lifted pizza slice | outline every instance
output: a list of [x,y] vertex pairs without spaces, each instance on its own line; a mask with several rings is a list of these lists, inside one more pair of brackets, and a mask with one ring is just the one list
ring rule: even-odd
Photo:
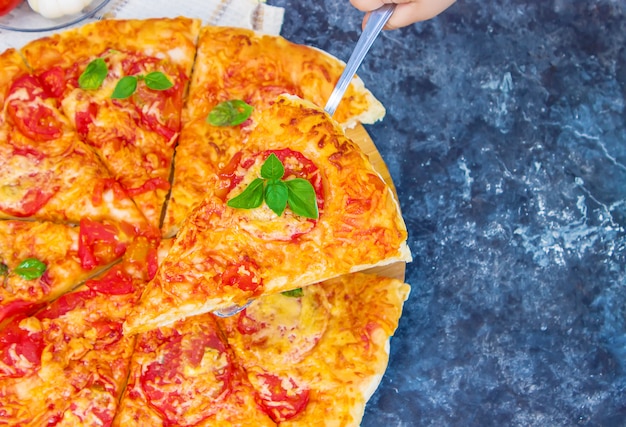
[[232,158],[228,170],[207,184],[207,196],[186,220],[155,277],[147,286],[141,300],[125,324],[126,332],[142,332],[192,315],[245,305],[250,299],[312,284],[348,273],[412,259],[406,243],[407,233],[399,206],[391,189],[373,168],[365,155],[322,110],[311,103],[291,96],[281,96],[272,106],[262,112],[242,151]]
[[[207,121],[209,114],[222,103],[234,100],[242,101],[256,109],[262,109],[273,103],[278,95],[286,93],[306,99],[323,107],[346,64],[326,53],[312,47],[292,43],[281,37],[262,34],[244,29],[208,26],[201,29],[196,60],[190,84],[189,97],[183,111],[183,128],[177,149],[171,193],[163,226],[163,234],[169,236],[175,234],[186,216],[203,198],[208,177],[217,173],[243,145],[244,137],[254,124],[252,120],[245,120],[234,126],[221,126],[225,123]],[[343,127],[350,128],[359,123],[372,123],[384,117],[385,110],[381,103],[365,88],[362,80],[355,76],[334,116]]]

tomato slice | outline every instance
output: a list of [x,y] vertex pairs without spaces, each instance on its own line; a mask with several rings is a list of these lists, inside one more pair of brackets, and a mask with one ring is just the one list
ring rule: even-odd
[[79,135],[83,140],[86,139],[89,133],[90,126],[95,120],[97,116],[98,112],[98,106],[95,102],[90,102],[85,110],[77,110],[75,114],[75,122],[76,130]]
[[61,317],[67,313],[78,308],[81,308],[85,306],[85,301],[86,301],[94,297],[94,293],[91,289],[81,291],[68,293],[63,295],[51,304],[47,306],[42,310],[35,314],[35,317],[40,320],[47,319],[56,319]]
[[118,322],[102,318],[90,324],[96,330],[96,338],[94,341],[94,345],[95,349],[100,350],[105,349],[115,344],[123,338],[123,326],[122,322]]
[[7,303],[3,303],[0,307],[0,324],[4,320],[12,316],[19,314],[28,314],[33,312],[40,308],[42,304],[35,303],[31,301],[19,300],[14,300]]
[[269,105],[273,104],[278,96],[282,94],[286,94],[295,95],[299,97],[303,97],[302,91],[296,86],[287,82],[282,82],[279,84],[268,84],[256,87],[252,93],[244,99],[248,104],[256,106],[263,105]]
[[118,241],[118,229],[111,224],[106,224],[85,218],[80,220],[78,255],[83,269],[90,270],[100,265],[104,265],[122,256],[126,249],[126,244]]
[[215,326],[209,321],[202,320],[192,324],[189,330],[182,334],[173,329],[151,331],[141,339],[148,342],[140,343],[139,350],[150,354],[150,358],[155,361],[143,367],[140,379],[141,386],[147,397],[150,405],[168,421],[168,425],[194,425],[211,416],[219,410],[220,404],[230,393],[232,389],[231,381],[234,371],[232,358],[222,337],[218,333]]
[[0,198],[0,211],[4,212],[9,215],[22,218],[25,217],[30,217],[34,215],[47,204],[50,199],[58,192],[59,187],[54,184],[52,173],[43,171],[21,176],[9,186],[5,187],[2,200]]
[[55,66],[44,72],[38,75],[38,78],[41,83],[42,87],[51,95],[56,98],[61,98],[64,92],[66,85],[66,75],[63,69],[59,66]]
[[29,75],[24,75],[13,82],[7,98],[9,101],[7,107],[7,111],[9,116],[20,132],[25,136],[35,141],[48,141],[59,138],[62,134],[62,124],[58,119],[53,110],[43,101],[51,96],[36,77]]
[[104,193],[109,190],[113,190],[114,200],[123,200],[128,198],[128,196],[121,184],[113,178],[103,178],[94,183],[92,195],[92,202],[94,206],[98,206],[102,205]]
[[25,317],[14,318],[14,319],[0,331],[0,375],[15,378],[27,375],[39,369],[44,345],[43,335],[41,331],[31,331],[25,326],[20,326]]
[[152,178],[147,180],[144,184],[136,188],[132,188],[126,189],[127,194],[132,197],[151,191],[158,189],[169,190],[170,186],[169,182],[161,178]]
[[248,259],[245,259],[240,262],[235,264],[231,264],[227,266],[221,276],[221,282],[223,286],[234,286],[245,291],[254,291],[262,286],[262,279],[259,275],[259,268],[257,264]]
[[309,389],[301,386],[292,378],[282,378],[276,375],[268,373],[253,375],[252,377],[259,399],[259,403],[274,422],[278,423],[290,420],[302,412],[306,407],[309,401]]
[[111,295],[124,295],[132,293],[136,290],[134,284],[132,277],[124,271],[121,265],[116,265],[109,270],[105,275],[98,279],[91,279],[86,282],[86,286],[92,290],[102,294]]
[[237,316],[237,330],[240,334],[247,335],[252,335],[257,333],[266,327],[266,323],[258,320],[253,317],[249,315],[247,307],[235,316]]

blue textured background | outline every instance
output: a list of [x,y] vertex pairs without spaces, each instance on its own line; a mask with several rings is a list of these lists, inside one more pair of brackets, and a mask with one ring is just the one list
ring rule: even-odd
[[[389,370],[367,408],[363,426],[626,426],[626,282],[625,278],[626,222],[626,1],[523,0],[517,1],[461,0],[438,18],[381,35],[358,73],[388,110],[385,120],[367,128],[390,169],[410,232],[409,243],[416,260],[407,267],[407,281],[413,289],[392,346]],[[287,8],[282,34],[292,41],[317,46],[346,61],[360,33],[361,13],[350,7],[348,0],[298,1],[272,0],[268,3]]]

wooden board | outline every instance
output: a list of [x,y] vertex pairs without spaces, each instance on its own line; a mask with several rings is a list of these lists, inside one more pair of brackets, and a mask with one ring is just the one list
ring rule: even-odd
[[[392,189],[397,198],[396,189],[388,169],[370,136],[362,125],[358,125],[354,128],[346,131],[346,135],[361,147],[364,152],[369,158],[373,166],[386,182]],[[397,262],[387,266],[374,268],[366,271],[383,276],[396,278],[404,281],[405,277],[406,263],[402,262]]]

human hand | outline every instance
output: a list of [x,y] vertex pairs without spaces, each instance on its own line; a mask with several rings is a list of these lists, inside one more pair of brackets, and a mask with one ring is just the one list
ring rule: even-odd
[[385,29],[394,29],[410,25],[416,22],[430,19],[438,15],[453,4],[456,0],[350,0],[351,4],[356,8],[367,13],[363,20],[363,28],[368,19],[370,12],[381,7],[387,3],[396,3],[397,7],[387,23]]

